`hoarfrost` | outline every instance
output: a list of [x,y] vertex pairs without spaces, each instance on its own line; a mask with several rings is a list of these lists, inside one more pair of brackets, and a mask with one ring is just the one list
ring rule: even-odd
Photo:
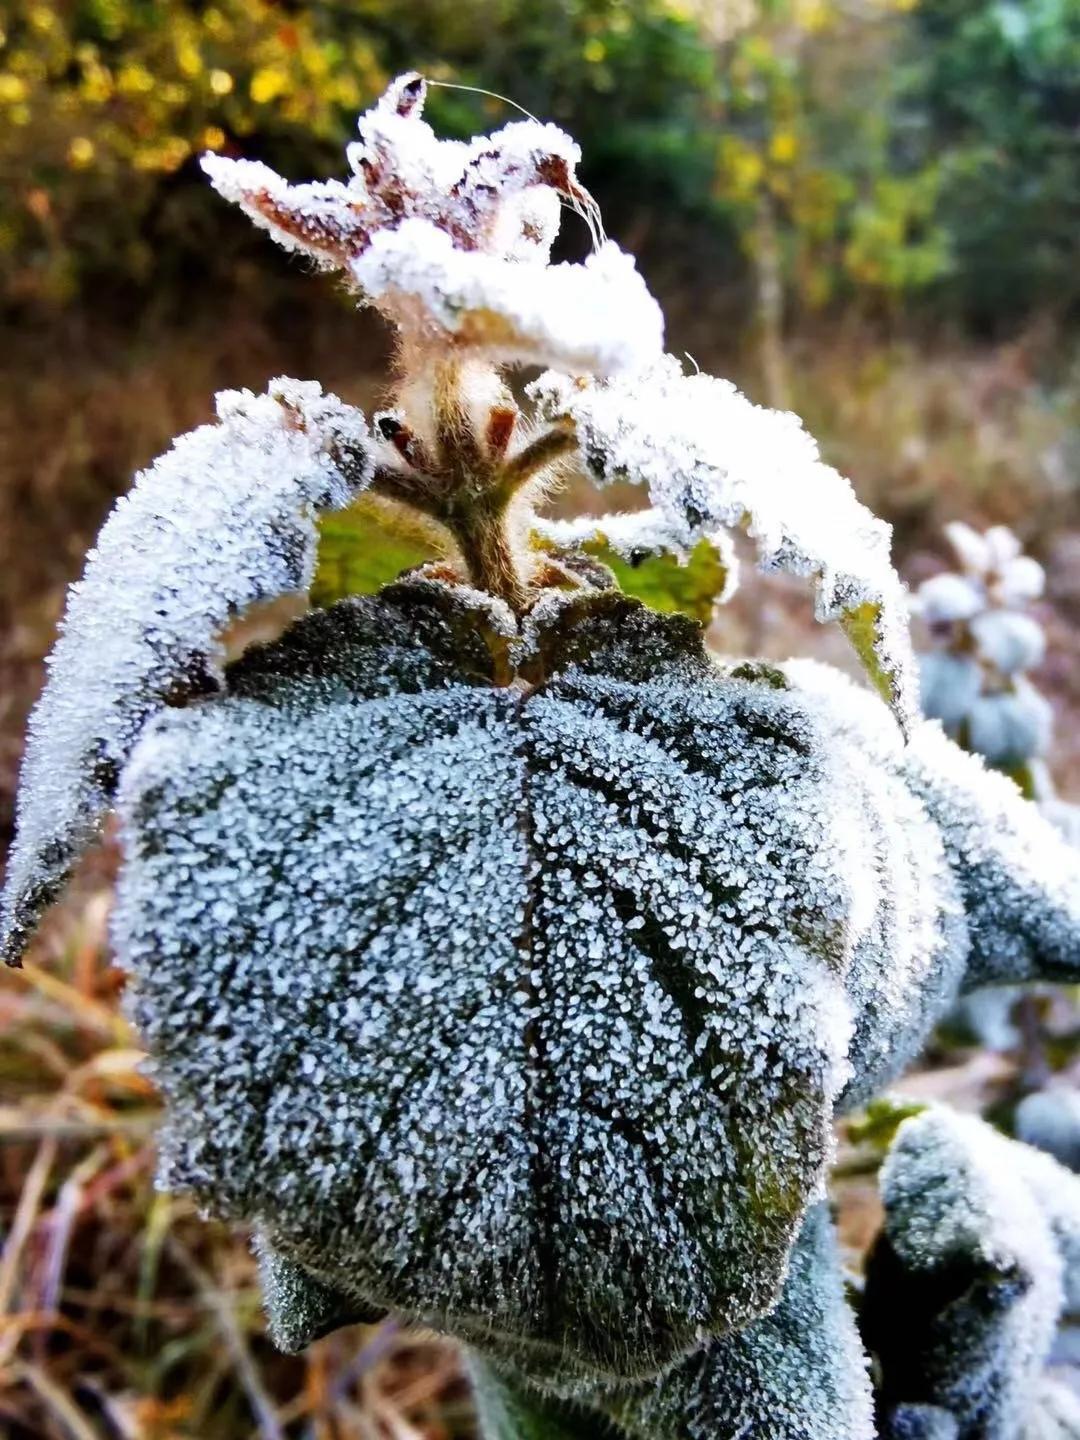
[[[350,180],[291,185],[262,163],[207,154],[202,164],[214,187],[287,248],[310,256],[326,268],[339,269],[406,334],[427,343],[438,337],[468,346],[497,361],[522,361],[605,374],[654,362],[662,347],[662,315],[628,255],[602,237],[595,205],[574,179],[580,152],[572,140],[554,126],[522,120],[467,143],[439,140],[421,117],[427,87],[420,76],[405,75],[359,120],[360,141],[349,147]],[[593,233],[595,252],[582,264],[548,265],[549,248],[558,228],[560,196],[586,217]]]
[[844,1293],[841,1269],[826,1206],[820,1205],[810,1212],[792,1255],[791,1264],[780,1299],[772,1312],[732,1337],[707,1344],[639,1396],[612,1407],[631,1437],[650,1440],[659,1435],[677,1435],[688,1440],[740,1440],[753,1435],[773,1440],[874,1440],[872,1402],[866,1361]]
[[[1045,1155],[1001,1136],[980,1120],[935,1108],[903,1123],[880,1175],[886,1227],[868,1266],[863,1331],[882,1368],[882,1403],[885,1409],[927,1407],[953,1418],[958,1436],[995,1440],[1025,1440],[1073,1433],[1063,1422],[1062,1395],[1047,1380],[1045,1369],[1062,1314],[1080,1300],[1080,1181]],[[895,1424],[889,1435],[905,1433]]]
[[315,510],[346,505],[371,479],[371,450],[363,415],[314,383],[278,379],[264,396],[232,391],[217,396],[218,421],[180,437],[169,451],[136,477],[132,491],[118,502],[87,561],[84,577],[72,589],[42,696],[33,712],[20,789],[18,828],[3,899],[3,954],[15,963],[40,914],[58,890],[77,856],[96,835],[131,747],[150,715],[217,687],[217,633],[226,621],[254,602],[309,587],[315,561]]
[[1080,854],[1032,803],[1024,799],[1010,779],[986,767],[981,758],[958,749],[933,721],[917,725],[905,747],[896,731],[883,725],[881,708],[871,694],[831,668],[808,660],[787,661],[784,671],[827,712],[829,726],[846,733],[870,767],[891,767],[901,776],[913,802],[933,824],[958,887],[970,945],[963,988],[1039,980],[1070,984],[1080,979]]
[[577,428],[580,450],[588,469],[603,483],[625,479],[647,486],[653,506],[666,520],[672,548],[686,550],[700,537],[722,528],[746,527],[757,542],[763,569],[780,569],[815,580],[817,619],[842,621],[877,685],[906,727],[917,711],[917,686],[907,628],[907,601],[889,558],[890,529],[857,501],[848,481],[821,461],[816,445],[796,416],[752,405],[731,383],[702,374],[686,375],[671,357],[642,373],[597,384],[549,372],[529,388],[546,419],[571,418]]
[[703,654],[698,628],[609,591],[535,607],[519,658],[529,682],[494,686],[490,619],[469,592],[419,580],[313,615],[230,670],[228,695],[157,719],[127,765],[122,802],[126,856],[115,919],[116,946],[136,975],[137,1015],[169,1103],[160,1181],[193,1191],[216,1212],[255,1221],[275,1251],[357,1304],[391,1309],[513,1358],[535,1379],[642,1376],[711,1334],[745,1326],[773,1306],[792,1242],[830,1162],[832,1115],[898,1073],[952,999],[970,954],[1025,918],[1023,958],[1068,944],[1045,890],[1050,869],[991,899],[965,873],[1015,842],[1016,808],[973,761],[973,786],[990,781],[993,838],[983,847],[967,809],[907,747],[884,705],[823,666],[719,668]]

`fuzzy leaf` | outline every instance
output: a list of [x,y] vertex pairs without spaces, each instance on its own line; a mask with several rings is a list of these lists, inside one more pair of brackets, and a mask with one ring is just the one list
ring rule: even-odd
[[88,558],[83,579],[73,586],[43,695],[32,716],[20,791],[18,825],[2,907],[2,954],[16,964],[31,931],[83,849],[95,837],[130,749],[149,716],[217,687],[217,635],[224,623],[254,602],[308,588],[314,567],[316,509],[346,505],[371,477],[369,446],[363,415],[312,383],[274,380],[266,396],[230,391],[218,396],[219,423],[194,430],[136,478],[132,491],[119,501]]
[[869,765],[893,767],[903,778],[913,800],[933,822],[958,889],[957,899],[966,916],[968,956],[964,988],[1037,980],[1072,984],[1080,979],[1080,853],[1009,779],[988,769],[979,757],[966,753],[945,737],[936,723],[918,724],[905,747],[881,725],[879,703],[829,667],[810,661],[790,661],[783,667],[791,682],[816,699],[834,730],[848,732],[853,749]]
[[467,1359],[479,1424],[479,1440],[625,1440],[624,1435],[604,1416],[591,1407],[587,1408],[581,1403],[562,1401],[539,1393],[535,1388],[501,1375],[473,1352]]
[[1075,1433],[1059,1426],[1065,1401],[1044,1374],[1059,1320],[1080,1299],[1080,1181],[1047,1156],[1005,1138],[978,1119],[934,1108],[903,1124],[880,1175],[886,1227],[868,1265],[863,1315],[864,1333],[882,1368],[882,1406],[901,1412],[888,1435],[949,1433],[947,1427],[912,1429],[903,1412],[943,1412],[955,1422],[957,1436],[1002,1440]]
[[631,1436],[646,1440],[809,1440],[872,1440],[875,1435],[867,1364],[844,1293],[840,1262],[825,1206],[818,1206],[809,1216],[794,1251],[780,1300],[771,1313],[730,1338],[710,1342],[644,1391],[610,1405]]
[[584,1374],[642,1374],[710,1333],[744,1324],[771,1305],[802,1216],[830,1158],[832,1111],[854,1068],[866,1085],[905,1062],[925,1031],[927,1006],[946,1004],[963,949],[952,922],[953,892],[932,827],[882,768],[833,747],[815,708],[773,672],[717,670],[687,619],[655,615],[612,591],[582,600],[550,592],[515,645],[525,688],[492,685],[502,664],[488,644],[508,616],[471,610],[476,594],[418,581],[312,616],[232,669],[228,697],[160,718],[141,741],[126,776],[123,807],[126,857],[114,927],[118,951],[139,982],[137,1008],[172,1114],[162,1142],[164,1184],[193,1189],[217,1212],[256,1220],[275,1249],[358,1301],[429,1319],[478,1344],[493,1333],[529,1342],[530,1372],[576,1364]]
[[599,384],[552,373],[535,382],[530,390],[547,419],[570,418],[577,428],[582,459],[599,483],[625,479],[647,486],[654,509],[668,528],[670,548],[683,550],[718,528],[746,528],[757,541],[763,569],[780,569],[814,579],[818,620],[842,620],[875,685],[887,697],[903,727],[909,727],[918,711],[918,686],[910,647],[906,596],[889,559],[890,528],[858,503],[847,480],[821,461],[816,445],[795,416],[753,406],[729,383],[701,374],[686,376],[671,358],[651,370]]

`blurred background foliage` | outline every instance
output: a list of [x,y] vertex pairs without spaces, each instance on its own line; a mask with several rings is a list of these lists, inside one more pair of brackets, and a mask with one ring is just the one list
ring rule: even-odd
[[[332,281],[310,276],[208,190],[196,163],[205,148],[264,159],[293,179],[340,174],[357,115],[400,69],[498,93],[572,131],[585,147],[584,177],[617,240],[635,252],[668,314],[670,348],[736,380],[755,400],[795,407],[867,503],[894,523],[898,564],[912,582],[943,566],[942,521],[1010,524],[1047,568],[1047,660],[1035,680],[1058,711],[1053,768],[1065,796],[1080,797],[1080,264],[1080,0],[336,0],[323,4],[236,0],[5,0],[0,20],[0,831],[9,830],[22,733],[69,583],[116,493],[177,433],[209,418],[213,391],[296,373],[371,407],[385,383],[389,336]],[[158,1104],[117,1003],[123,984],[104,942],[111,860],[98,854],[0,998],[0,1432],[18,1439],[230,1440],[251,1435],[327,1440],[447,1440],[472,1433],[456,1357],[437,1341],[358,1326],[285,1360],[266,1344],[246,1237],[201,1223],[182,1199],[154,1197],[150,1181]],[[970,1036],[943,1037],[906,1088],[910,1101],[938,1095],[1008,1122],[1019,1097],[1051,1076],[1078,1079],[1076,1011],[1046,995],[1031,1001],[998,1049]],[[747,581],[713,628],[719,648],[774,657],[807,651],[845,664],[843,638],[812,623],[803,587],[777,579],[760,582]],[[370,586],[427,554],[422,536],[393,533],[369,514],[360,547],[355,515],[325,524],[319,599]],[[880,1221],[872,1170],[881,1156],[856,1124],[843,1141],[834,1187],[844,1246],[855,1264]],[[685,571],[654,561],[619,573],[628,590],[703,616],[724,574],[707,549]],[[466,89],[433,88],[429,116],[443,133],[467,135],[513,117],[510,104]],[[588,236],[570,222],[562,248],[580,255]],[[596,503],[581,484],[566,503]]]
[[[842,301],[869,311],[930,302],[936,315],[996,326],[1043,302],[1067,310],[1079,284],[1071,243],[1080,204],[1080,2],[1074,0],[768,0],[566,0],[546,5],[530,0],[367,0],[307,5],[249,0],[10,0],[0,34],[0,278],[6,305],[66,303],[96,287],[153,288],[196,276],[219,286],[245,256],[262,268],[266,248],[240,226],[226,226],[194,163],[205,148],[257,156],[294,175],[333,173],[357,115],[391,74],[410,65],[445,81],[483,86],[569,128],[584,144],[587,178],[615,229],[664,242],[654,231],[696,223],[708,229],[715,278],[729,283],[749,265],[765,302],[814,313]],[[459,90],[436,90],[429,111],[442,131],[465,135],[506,116],[506,105]]]

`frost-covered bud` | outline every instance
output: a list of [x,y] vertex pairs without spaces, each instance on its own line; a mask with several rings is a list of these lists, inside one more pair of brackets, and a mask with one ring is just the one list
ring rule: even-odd
[[981,694],[984,678],[982,668],[971,655],[955,655],[946,651],[929,651],[919,656],[920,668],[921,696],[924,713],[931,718],[940,720],[947,733],[955,739],[963,723]]
[[1080,1095],[1073,1088],[1056,1088],[1043,1090],[1026,1096],[1017,1107],[1015,1118],[1015,1130],[1018,1138],[1049,1154],[1072,1171],[1080,1173]]
[[881,1173],[885,1229],[868,1263],[862,1315],[864,1335],[882,1372],[881,1407],[899,1417],[889,1435],[907,1433],[902,1427],[912,1412],[942,1410],[955,1421],[957,1435],[985,1440],[1011,1440],[1076,1433],[1062,1422],[1078,1410],[1045,1374],[1060,1319],[1080,1300],[1080,1181],[1047,1156],[1005,1138],[978,1119],[935,1108],[903,1123]]
[[944,573],[928,579],[921,584],[916,596],[918,613],[932,626],[970,620],[982,610],[985,604],[985,597],[980,588],[965,576],[949,573]]
[[968,745],[974,752],[983,756],[989,764],[1003,768],[1013,767],[1045,752],[1049,744],[1053,726],[1053,711],[1048,701],[1025,679],[1016,678],[1010,691],[981,695],[973,701],[966,717]]
[[1042,627],[1029,616],[1003,610],[989,610],[972,618],[969,627],[978,655],[1002,675],[1009,676],[1034,668],[1041,663],[1045,650],[1045,637]]
[[[214,187],[287,248],[347,274],[364,299],[381,309],[401,331],[408,346],[420,348],[432,359],[446,343],[499,361],[527,362],[601,374],[653,364],[662,352],[662,316],[628,255],[602,236],[597,207],[575,178],[579,147],[556,126],[521,120],[469,143],[439,140],[421,117],[427,85],[420,75],[401,76],[359,121],[360,141],[348,147],[351,178],[291,185],[262,163],[209,154],[201,162]],[[583,264],[549,264],[549,250],[558,228],[560,201],[577,210],[591,227],[595,250]]]

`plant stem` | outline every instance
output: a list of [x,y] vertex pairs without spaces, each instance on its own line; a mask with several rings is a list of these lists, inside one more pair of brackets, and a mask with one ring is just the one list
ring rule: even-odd
[[527,606],[527,591],[519,573],[507,531],[505,506],[492,511],[479,504],[446,521],[460,551],[473,583],[477,588],[504,600],[516,614],[521,614]]

